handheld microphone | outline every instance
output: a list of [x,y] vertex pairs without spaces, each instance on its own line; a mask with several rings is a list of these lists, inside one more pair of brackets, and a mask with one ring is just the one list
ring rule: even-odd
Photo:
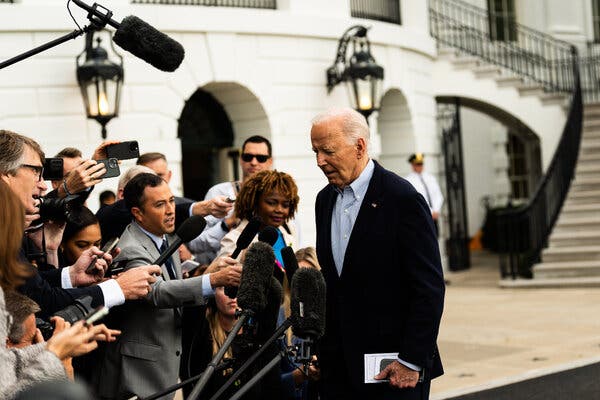
[[234,251],[231,256],[231,258],[235,259],[238,257],[242,250],[246,249],[250,244],[258,232],[260,228],[260,220],[253,218],[248,223],[241,233],[236,242],[236,247]]
[[[254,218],[250,220],[241,233],[236,242],[236,247],[234,251],[231,255],[231,258],[236,259],[242,251],[248,247],[258,232],[261,224],[259,219]],[[238,291],[237,287],[233,286],[228,286],[224,289],[226,295],[230,298],[236,298]]]
[[[100,21],[114,27],[116,31],[113,39],[115,43],[125,50],[163,71],[172,72],[176,70],[183,61],[185,53],[183,46],[179,43],[134,15],[126,17],[119,23],[111,18],[113,13],[104,7],[95,3],[93,7],[80,0],[71,0],[78,6],[88,12],[88,18],[94,17]],[[98,6],[105,11],[104,13],[98,9]]]
[[250,246],[246,254],[244,265],[242,271],[241,279],[237,299],[238,304],[243,311],[248,311],[252,313],[258,313],[263,311],[267,303],[267,293],[269,289],[272,272],[272,266],[274,262],[274,254],[272,248],[267,244],[260,242],[256,242]]
[[293,276],[298,269],[299,268],[297,260],[294,251],[291,246],[287,246],[281,250],[281,256],[283,260],[286,275],[289,283],[291,284]]
[[278,229],[273,227],[274,226],[267,226],[261,230],[258,235],[258,240],[265,243],[269,244],[272,247],[276,242],[279,236]]
[[190,241],[202,233],[206,225],[206,221],[202,216],[194,215],[184,221],[176,232],[176,236],[174,241],[170,243],[168,248],[155,260],[154,265],[160,265],[164,264],[166,260],[170,258],[179,247],[183,243]]

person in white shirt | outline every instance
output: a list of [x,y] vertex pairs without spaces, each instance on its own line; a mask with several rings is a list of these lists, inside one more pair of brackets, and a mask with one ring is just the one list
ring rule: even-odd
[[439,230],[438,221],[440,213],[444,200],[440,187],[434,175],[424,171],[424,153],[413,153],[408,160],[412,167],[412,172],[405,177],[413,186],[425,199],[429,205],[436,230],[436,235],[439,235]]

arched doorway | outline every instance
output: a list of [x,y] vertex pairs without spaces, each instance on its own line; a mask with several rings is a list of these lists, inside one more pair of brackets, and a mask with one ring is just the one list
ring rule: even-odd
[[212,94],[199,88],[186,102],[179,120],[178,135],[181,140],[182,162],[182,175],[184,196],[198,200],[203,199],[208,189],[216,183],[214,178],[217,174],[218,164],[218,154],[220,149],[232,147],[234,135],[231,122],[221,103],[216,100]]
[[254,135],[262,135],[271,141],[271,129],[265,110],[256,95],[246,87],[234,82],[211,82],[196,91],[186,102],[179,120],[178,135],[181,140],[183,192],[185,196],[194,199],[203,199],[208,189],[213,185],[220,182],[239,179],[240,174],[238,160],[239,150],[245,139]]
[[379,160],[383,166],[403,177],[411,171],[407,162],[408,156],[415,151],[415,140],[411,115],[406,98],[400,90],[396,89],[391,89],[386,92],[381,101],[380,109],[377,120],[377,129],[379,133],[381,141],[381,151]]

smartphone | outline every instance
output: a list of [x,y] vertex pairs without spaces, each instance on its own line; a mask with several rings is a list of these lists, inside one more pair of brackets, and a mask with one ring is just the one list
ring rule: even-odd
[[105,317],[109,312],[109,308],[108,308],[104,306],[100,306],[94,310],[87,315],[86,314],[85,321],[86,325],[92,325],[96,322]]
[[229,203],[234,203],[236,199],[234,195],[233,197],[228,197],[224,200]]
[[118,162],[118,159],[113,157],[114,158],[110,158],[101,160],[97,160],[97,163],[103,163],[105,167],[107,173],[97,178],[102,179],[107,178],[116,177],[120,175],[120,170]]
[[43,169],[44,167],[43,174],[43,179],[46,180],[57,181],[63,179],[63,165],[64,163],[63,158],[56,157],[52,158],[45,158]]
[[[104,253],[110,253],[116,246],[119,241],[119,237],[115,237],[106,242],[106,244],[100,250]],[[96,270],[95,269],[95,265],[96,259],[95,257],[90,263],[86,269],[86,273],[90,274],[91,273]]]
[[122,160],[137,158],[139,157],[139,147],[137,141],[127,141],[107,146],[106,148],[107,158],[116,158]]
[[197,262],[192,260],[185,260],[181,265],[182,273],[188,272],[189,274],[201,265]]

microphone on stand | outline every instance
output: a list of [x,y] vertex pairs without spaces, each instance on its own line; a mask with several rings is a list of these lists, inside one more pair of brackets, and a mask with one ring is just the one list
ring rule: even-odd
[[291,246],[287,246],[281,250],[281,255],[283,260],[285,271],[286,276],[290,286],[292,281],[293,276],[298,269],[299,268],[296,256],[294,251]]
[[301,344],[295,361],[305,364],[305,371],[314,353],[315,342],[323,336],[325,328],[325,311],[326,285],[322,274],[319,270],[312,268],[299,268],[294,275],[292,279],[291,290],[291,312],[292,330],[295,336],[304,339]]
[[88,18],[94,23],[94,19],[103,24],[107,24],[117,29],[113,38],[115,43],[125,50],[163,71],[172,72],[176,70],[183,61],[185,53],[183,46],[179,43],[165,34],[159,31],[141,19],[135,16],[127,16],[120,23],[111,18],[113,13],[104,7],[95,3],[92,7],[80,0],[71,0],[78,6],[88,12]]
[[[261,222],[256,218],[252,218],[244,228],[241,233],[236,242],[236,247],[231,255],[231,258],[236,259],[242,251],[248,247],[258,232],[260,228]],[[228,297],[233,299],[237,297],[238,289],[234,286],[226,286],[224,290]]]
[[262,242],[258,242],[251,245],[247,251],[242,272],[239,293],[237,297],[238,306],[242,309],[239,318],[216,355],[213,358],[203,373],[201,378],[194,387],[187,400],[193,400],[197,399],[204,389],[219,363],[242,327],[251,319],[264,310],[267,304],[267,297],[270,286],[270,282],[272,273],[272,266],[274,262],[274,254],[272,248],[268,245]]

